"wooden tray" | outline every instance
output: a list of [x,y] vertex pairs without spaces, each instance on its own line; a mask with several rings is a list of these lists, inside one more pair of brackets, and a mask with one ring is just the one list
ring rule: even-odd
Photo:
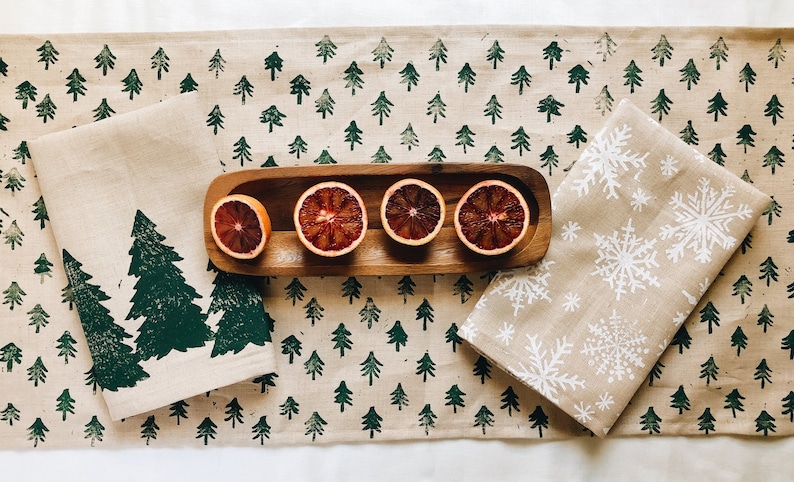
[[[512,164],[432,163],[412,163],[408,164],[375,164],[280,167],[245,170],[220,175],[209,185],[204,204],[204,238],[210,259],[219,269],[234,273],[260,276],[389,275],[433,274],[477,272],[526,266],[539,260],[545,255],[551,236],[551,202],[547,183],[541,174],[529,167]],[[531,214],[529,230],[523,241],[508,253],[496,256],[485,256],[475,253],[462,244],[456,234],[452,219],[456,203],[473,184],[486,179],[501,179],[519,188],[527,199]],[[299,197],[310,186],[327,179],[345,182],[359,192],[367,207],[369,222],[365,239],[352,253],[335,258],[321,257],[307,250],[299,241],[293,225],[293,208]],[[383,193],[393,182],[406,177],[422,179],[436,187],[445,198],[447,213],[442,230],[432,242],[420,247],[404,246],[392,240],[382,229],[379,212]],[[212,206],[218,199],[232,193],[247,194],[260,200],[269,212],[272,224],[272,237],[263,253],[254,260],[236,260],[221,252],[214,243],[209,226],[209,217]]]

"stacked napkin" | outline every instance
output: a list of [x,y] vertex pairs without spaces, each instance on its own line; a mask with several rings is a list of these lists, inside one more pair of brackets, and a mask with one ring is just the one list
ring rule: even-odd
[[184,94],[146,108],[40,138],[28,143],[69,283],[65,294],[75,303],[94,364],[89,376],[100,386],[113,421],[148,411],[217,388],[275,371],[275,359],[270,339],[272,321],[264,309],[256,280],[217,272],[209,262],[204,244],[203,204],[207,186],[219,172],[219,157],[204,122],[204,110],[196,94]]
[[770,198],[694,150],[628,102],[623,100],[584,151],[553,196],[552,240],[544,260],[533,266],[497,274],[460,330],[463,337],[488,358],[550,400],[598,436],[606,435],[685,319],[755,223]]

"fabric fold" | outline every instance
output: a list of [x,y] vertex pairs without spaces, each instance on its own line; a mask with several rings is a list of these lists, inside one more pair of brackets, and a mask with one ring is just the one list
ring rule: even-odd
[[196,94],[184,94],[132,112],[46,136],[28,143],[69,283],[64,297],[75,304],[94,363],[87,380],[101,388],[113,421],[156,409],[211,390],[275,371],[275,359],[270,337],[273,321],[263,307],[258,280],[219,272],[209,263],[204,244],[202,212],[205,190],[218,171],[218,154],[203,122],[203,108]]
[[588,145],[552,197],[554,233],[545,258],[534,266],[497,273],[460,330],[464,339],[491,360],[555,404],[600,438],[606,435],[680,327],[758,219],[771,198],[702,155],[624,99]]

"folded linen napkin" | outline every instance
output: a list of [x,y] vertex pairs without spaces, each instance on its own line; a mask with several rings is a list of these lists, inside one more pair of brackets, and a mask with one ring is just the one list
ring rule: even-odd
[[29,143],[29,147],[67,275],[71,297],[76,306],[94,363],[91,375],[101,388],[113,421],[148,411],[216,388],[274,371],[275,359],[270,339],[272,321],[264,309],[256,280],[216,272],[208,263],[203,234],[203,202],[208,184],[218,173],[218,155],[204,124],[202,107],[196,94],[185,94],[148,107],[87,125],[41,137]]
[[598,436],[605,436],[681,325],[769,203],[771,198],[695,151],[627,101],[622,101],[581,155],[552,198],[553,212],[552,240],[545,258],[534,266],[496,274],[461,329],[462,336],[488,358],[550,400]]

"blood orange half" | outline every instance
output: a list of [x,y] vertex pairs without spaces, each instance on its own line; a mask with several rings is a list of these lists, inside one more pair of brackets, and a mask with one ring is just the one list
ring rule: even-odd
[[258,256],[264,249],[271,236],[271,222],[265,207],[255,198],[241,194],[231,194],[220,199],[213,205],[210,216],[211,232],[214,240],[223,253],[238,259],[252,259]]
[[527,203],[522,194],[512,184],[499,180],[485,180],[474,185],[465,193],[456,206],[453,221],[459,238],[471,250],[484,255],[496,255],[504,253],[516,246],[523,238],[528,230],[530,215]]
[[365,205],[360,195],[351,187],[344,183],[333,181],[327,181],[316,184],[305,191],[300,197],[295,205],[293,219],[298,236],[303,245],[315,254],[328,257],[340,256],[352,252],[362,241],[366,233],[368,220]]
[[431,241],[441,230],[446,212],[446,207],[442,196],[438,190],[427,182],[418,179],[408,178],[396,182],[386,190],[381,204],[380,213],[383,229],[391,238],[400,243],[415,246],[423,245]]

